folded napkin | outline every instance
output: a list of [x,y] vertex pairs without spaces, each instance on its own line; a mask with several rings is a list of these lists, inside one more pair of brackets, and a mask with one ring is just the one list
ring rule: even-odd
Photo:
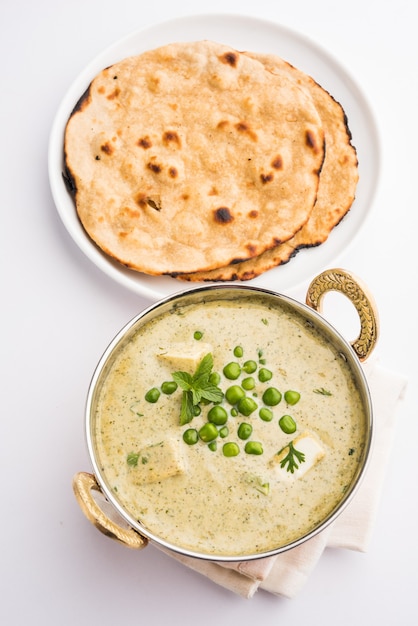
[[363,366],[372,398],[374,417],[374,440],[367,470],[358,490],[353,499],[336,520],[313,538],[294,548],[278,555],[255,560],[230,563],[208,561],[185,556],[163,549],[167,554],[216,583],[246,598],[251,598],[258,589],[263,589],[273,594],[292,598],[299,592],[318,562],[325,548],[342,548],[364,552],[368,546],[376,516],[387,463],[391,448],[399,405],[403,398],[407,384],[405,378],[384,368],[373,359]]

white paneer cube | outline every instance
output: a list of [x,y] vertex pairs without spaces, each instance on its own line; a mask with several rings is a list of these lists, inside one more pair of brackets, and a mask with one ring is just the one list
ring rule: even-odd
[[166,440],[141,449],[138,454],[130,455],[135,457],[136,463],[131,463],[129,469],[131,481],[135,484],[144,484],[156,482],[184,473],[185,469],[184,464],[184,460],[181,454],[178,442],[173,440]]
[[286,463],[282,468],[281,464],[290,452],[290,445],[286,446],[282,451],[274,456],[270,463],[270,467],[274,468],[275,476],[280,480],[292,481],[300,478],[306,474],[310,469],[324,457],[325,451],[319,439],[311,433],[305,431],[292,441],[293,448],[304,455],[304,461],[298,460],[296,456],[292,457],[297,465],[293,468],[293,472],[288,470],[290,464]]
[[161,348],[161,351],[157,353],[157,357],[167,362],[173,369],[190,373],[194,373],[198,365],[203,358],[203,357],[212,352],[213,349],[211,344],[198,341],[192,343],[186,342],[172,343],[166,348]]

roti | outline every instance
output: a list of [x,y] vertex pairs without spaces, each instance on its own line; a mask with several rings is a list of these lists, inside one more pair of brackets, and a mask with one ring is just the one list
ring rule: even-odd
[[118,62],[97,74],[75,107],[66,126],[64,146],[65,174],[68,188],[74,196],[78,216],[87,233],[102,251],[129,268],[152,275],[177,275],[211,270],[253,258],[293,238],[309,219],[316,201],[320,172],[325,155],[323,123],[311,95],[290,72],[272,72],[258,59],[216,42],[202,41],[170,44]]
[[287,74],[297,80],[299,85],[310,93],[323,123],[326,143],[326,154],[320,177],[317,199],[313,210],[306,224],[290,239],[284,243],[273,248],[250,260],[227,266],[207,273],[199,272],[177,277],[183,280],[192,281],[215,281],[248,280],[256,277],[272,268],[288,262],[300,249],[317,246],[326,241],[333,228],[340,222],[350,209],[354,201],[356,187],[359,179],[357,153],[351,142],[351,134],[343,107],[324,89],[308,75],[275,55],[247,53],[252,57],[260,61],[272,73]]

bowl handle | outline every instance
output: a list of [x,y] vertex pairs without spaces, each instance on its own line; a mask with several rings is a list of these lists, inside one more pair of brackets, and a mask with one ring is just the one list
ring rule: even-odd
[[83,512],[89,521],[105,535],[119,541],[129,548],[138,549],[144,548],[149,541],[131,528],[124,528],[112,521],[100,507],[92,494],[92,490],[102,494],[101,489],[94,475],[84,472],[80,472],[73,477],[73,489],[77,500]]
[[306,304],[319,312],[321,311],[321,303],[323,295],[330,291],[337,291],[348,297],[355,307],[358,313],[360,320],[360,332],[358,337],[350,343],[360,361],[364,361],[369,357],[375,346],[379,335],[379,322],[377,310],[375,303],[367,289],[361,281],[351,273],[342,269],[331,269],[325,271],[313,279],[308,289],[306,299]]

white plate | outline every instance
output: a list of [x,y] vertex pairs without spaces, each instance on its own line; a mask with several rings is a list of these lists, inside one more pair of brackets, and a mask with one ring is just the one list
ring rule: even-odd
[[128,56],[172,42],[181,41],[213,40],[239,49],[277,54],[310,75],[339,101],[345,110],[358,155],[360,178],[354,204],[346,217],[332,232],[327,242],[318,247],[300,251],[288,264],[273,269],[249,282],[258,286],[286,292],[309,280],[335,261],[339,254],[347,248],[363,225],[370,209],[377,185],[380,159],[378,134],[374,119],[365,97],[354,81],[332,56],[308,39],[280,25],[251,17],[231,15],[200,15],[172,20],[137,31],[106,49],[91,62],[71,85],[60,106],[53,124],[49,146],[49,176],[52,193],[59,214],[70,235],[87,257],[109,276],[134,292],[155,300],[197,284],[185,283],[166,277],[151,277],[125,268],[104,255],[90,240],[78,220],[72,198],[67,191],[63,179],[63,140],[66,123],[75,104],[96,74],[107,66]]

